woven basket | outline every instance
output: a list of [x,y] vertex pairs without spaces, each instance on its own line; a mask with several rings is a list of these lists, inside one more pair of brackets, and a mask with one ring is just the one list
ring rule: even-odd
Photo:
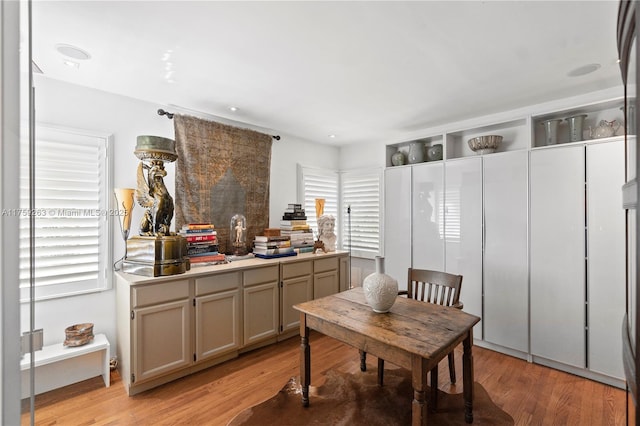
[[94,323],[83,323],[81,324],[77,324],[70,326],[65,329],[65,334],[66,338],[63,344],[65,346],[81,346],[91,342],[94,337],[93,331]]

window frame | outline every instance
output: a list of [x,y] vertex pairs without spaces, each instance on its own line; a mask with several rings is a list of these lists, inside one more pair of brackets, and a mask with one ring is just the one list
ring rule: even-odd
[[378,251],[374,253],[362,250],[349,250],[350,256],[367,259],[373,259],[377,256],[381,255],[383,244],[382,226],[383,222],[383,213],[382,209],[383,201],[383,182],[382,169],[379,167],[375,167],[347,170],[338,170],[306,166],[299,164],[297,166],[298,183],[297,190],[297,203],[302,204],[308,217],[307,221],[313,229],[315,238],[317,238],[317,224],[315,221],[315,206],[305,203],[305,191],[306,187],[305,176],[307,172],[314,175],[330,175],[336,177],[336,211],[324,212],[336,216],[336,231],[338,235],[337,248],[341,250],[346,250],[343,242],[343,238],[349,230],[348,218],[346,210],[348,206],[344,204],[343,185],[344,176],[349,174],[358,175],[368,175],[373,174],[377,175],[379,188],[378,197]]
[[[89,143],[94,144],[104,156],[99,165],[105,172],[99,175],[100,181],[99,207],[96,215],[99,232],[97,239],[98,253],[97,251],[98,272],[97,279],[71,283],[57,283],[46,285],[35,285],[33,300],[31,295],[29,279],[19,281],[20,303],[35,301],[47,300],[105,291],[112,288],[113,274],[112,257],[114,222],[117,218],[112,215],[115,203],[111,195],[113,190],[113,135],[89,130],[73,128],[42,123],[37,123],[35,127],[36,149],[36,157],[38,142],[43,140],[72,145],[77,145]],[[29,211],[28,189],[19,184],[21,197],[19,222],[23,224],[33,213],[38,220],[38,213],[47,211],[39,207],[36,199],[34,212]],[[34,183],[29,182],[28,168],[26,178],[23,173],[28,164],[23,155],[21,162],[21,180],[27,180],[29,187]],[[19,262],[19,271],[29,270],[28,257],[27,263]],[[23,140],[20,147],[28,155],[28,141]],[[25,238],[21,231],[20,240],[24,245]],[[30,226],[27,222],[26,228],[27,232]],[[71,146],[68,152],[73,152]],[[36,168],[36,183],[38,178]],[[27,235],[27,250],[29,244]]]
[[318,229],[315,208],[315,203],[306,204],[306,181],[305,177],[307,173],[316,176],[328,176],[335,177],[336,181],[335,202],[335,211],[331,201],[327,202],[325,206],[324,214],[329,214],[334,216],[336,220],[335,224],[337,233],[340,229],[341,219],[339,216],[340,208],[340,195],[339,191],[340,185],[340,176],[337,170],[307,166],[297,164],[297,171],[298,176],[297,183],[297,203],[301,203],[307,217],[307,223],[312,229],[314,235],[314,239],[318,239]]
[[[383,210],[382,212],[383,192],[382,190],[383,186],[382,169],[378,167],[366,168],[340,171],[340,188],[339,192],[340,202],[344,205],[343,226],[341,234],[342,235],[340,247],[350,251],[351,256],[366,259],[374,259],[381,254],[383,244],[382,237],[382,230]],[[377,236],[378,240],[377,247],[377,251],[372,251],[365,250],[344,248],[343,241],[350,237],[346,234],[353,229],[353,221],[351,221],[351,230],[348,229],[350,224],[348,222],[350,215],[347,211],[353,203],[345,202],[345,195],[346,177],[360,177],[360,179],[374,175],[376,176],[378,188],[377,195],[378,210],[377,213]]]

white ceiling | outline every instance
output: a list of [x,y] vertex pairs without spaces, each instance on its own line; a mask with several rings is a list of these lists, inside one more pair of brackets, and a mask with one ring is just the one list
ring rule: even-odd
[[[453,121],[621,85],[616,46],[617,1],[603,1],[421,1],[407,2],[341,1],[257,2],[181,1],[33,1],[33,59],[46,76],[167,106],[247,124],[277,134],[289,135],[316,142],[339,145],[372,141],[400,142],[422,129]],[[89,52],[92,57],[76,69],[63,65],[63,57],[55,49],[56,43],[72,44]],[[567,77],[568,71],[594,62],[602,65],[595,73],[577,77]]]

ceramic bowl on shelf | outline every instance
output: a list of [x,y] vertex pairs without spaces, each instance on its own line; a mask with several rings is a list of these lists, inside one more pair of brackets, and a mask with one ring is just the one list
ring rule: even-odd
[[499,146],[502,141],[503,137],[499,135],[486,135],[472,138],[467,141],[471,150],[479,154],[486,154],[495,152]]

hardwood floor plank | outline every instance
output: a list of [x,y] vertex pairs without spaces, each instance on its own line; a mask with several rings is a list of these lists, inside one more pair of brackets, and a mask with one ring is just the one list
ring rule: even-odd
[[[112,386],[105,388],[100,377],[36,396],[35,425],[224,425],[242,410],[261,402],[277,393],[291,377],[299,376],[299,338],[291,339],[244,354],[237,358],[132,397],[127,396],[118,372],[111,373]],[[625,391],[478,347],[474,347],[475,379],[481,383],[496,404],[513,417],[517,425],[625,425]],[[312,353],[311,386],[320,386],[328,369],[354,373],[360,370],[358,351],[335,340],[313,332],[311,337]],[[457,347],[455,358],[458,384],[450,384],[446,357],[439,369],[439,388],[445,392],[462,393],[462,349]],[[23,404],[22,425],[29,425],[28,399]],[[377,359],[370,355],[367,359],[368,369],[377,369]]]

